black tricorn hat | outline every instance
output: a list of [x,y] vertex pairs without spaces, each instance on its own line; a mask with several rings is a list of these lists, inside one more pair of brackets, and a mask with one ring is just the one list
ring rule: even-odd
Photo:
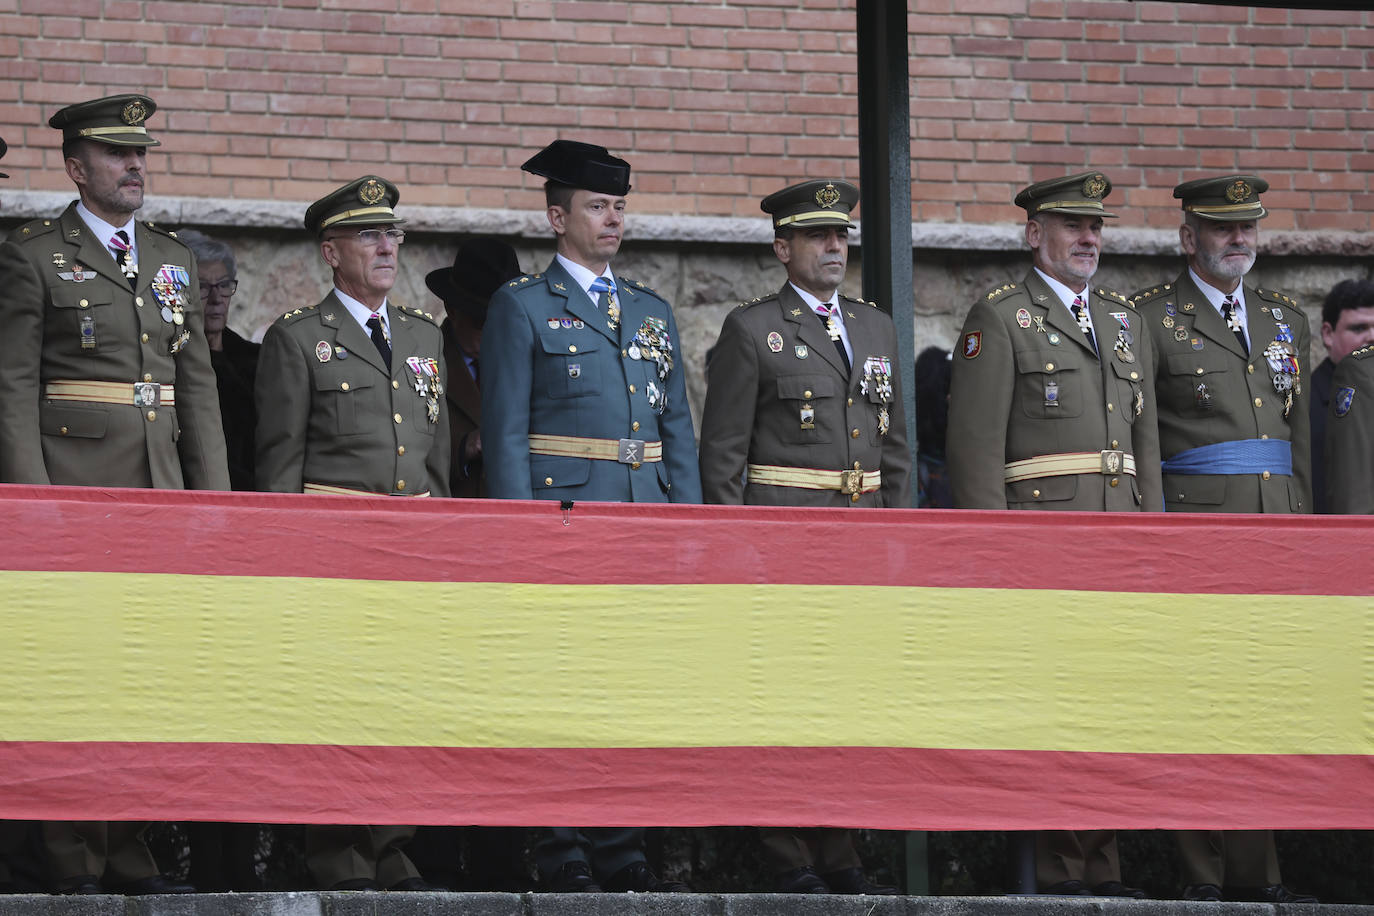
[[620,196],[627,194],[630,189],[630,164],[624,160],[613,156],[603,147],[576,141],[557,139],[521,165],[522,170],[579,189]]
[[485,322],[490,298],[504,283],[522,274],[516,253],[510,245],[497,239],[486,237],[478,237],[462,241],[457,251],[452,267],[442,268],[429,272],[425,279],[427,287],[445,303],[446,310],[464,312],[480,328]]

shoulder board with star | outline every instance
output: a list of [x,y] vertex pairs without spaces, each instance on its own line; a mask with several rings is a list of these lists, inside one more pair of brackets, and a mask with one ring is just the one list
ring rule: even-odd
[[292,310],[283,314],[279,320],[287,324],[293,323],[299,320],[306,315],[313,314],[317,309],[317,305],[313,304],[312,305],[304,306]]
[[1027,297],[1026,291],[1023,286],[1017,283],[1007,283],[991,290],[983,296],[983,301],[990,303],[997,303],[1005,299]]
[[652,288],[646,285],[641,281],[637,281],[621,276],[617,276],[618,281],[619,280],[624,292],[629,295],[634,295],[644,293],[667,304],[666,298]]
[[1117,291],[1106,288],[1101,287],[1094,289],[1097,295],[1112,301],[1130,306],[1131,304],[1127,297]]
[[8,240],[17,243],[22,243],[34,238],[41,237],[58,229],[56,221],[49,219],[35,219],[18,227],[9,234]]
[[1374,345],[1369,345],[1355,350],[1346,358],[1353,358],[1357,360],[1363,360],[1369,358],[1374,358]]
[[1174,292],[1172,284],[1166,283],[1138,290],[1128,298],[1129,304],[1138,309],[1148,302],[1158,298],[1172,296]]
[[860,298],[849,296],[843,293],[839,293],[839,298],[845,301],[861,305],[867,305],[875,308],[879,308],[876,302],[864,300]]
[[164,236],[175,240],[185,248],[185,243],[181,242],[174,231],[166,229],[156,224],[152,221],[144,221],[142,224],[144,228],[156,234]]
[[1298,301],[1280,292],[1271,289],[1257,288],[1255,291],[1258,297],[1267,301],[1273,302],[1283,306],[1285,305],[1296,309],[1300,307]]
[[419,318],[437,326],[439,325],[439,321],[432,313],[424,311],[418,308],[413,308],[402,306],[395,306],[399,312],[407,316]]
[[775,292],[761,297],[757,297],[740,303],[737,308],[748,308],[762,303],[775,302],[779,295]]
[[535,282],[542,279],[542,273],[535,273],[531,274],[525,274],[518,277],[514,278],[506,283],[506,289],[518,290],[540,286]]

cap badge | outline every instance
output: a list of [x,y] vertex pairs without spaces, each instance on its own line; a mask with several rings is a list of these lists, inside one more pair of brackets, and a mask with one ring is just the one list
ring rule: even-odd
[[1105,179],[1100,175],[1093,175],[1084,181],[1082,188],[1083,194],[1090,199],[1097,199],[1102,197],[1105,192],[1107,187]]
[[358,193],[359,200],[363,203],[369,205],[374,205],[381,201],[385,195],[385,191],[381,183],[374,179],[369,179],[359,188]]
[[148,110],[142,101],[135,100],[128,103],[123,109],[121,115],[123,121],[129,125],[138,125],[144,122],[148,115]]
[[833,183],[827,183],[827,185],[820,189],[815,193],[814,197],[818,205],[824,208],[830,208],[839,201],[840,197],[838,190],[834,187]]
[[1227,200],[1233,203],[1238,203],[1245,200],[1252,195],[1253,189],[1251,185],[1243,180],[1238,180],[1227,187],[1225,194]]

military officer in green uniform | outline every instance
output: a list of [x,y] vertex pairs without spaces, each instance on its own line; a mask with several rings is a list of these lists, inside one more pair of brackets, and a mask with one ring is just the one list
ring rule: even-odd
[[[788,277],[778,292],[741,305],[728,315],[709,359],[700,454],[704,497],[707,503],[815,506],[910,507],[910,455],[907,446],[893,321],[873,304],[838,294],[847,264],[850,215],[858,200],[859,189],[846,181],[820,179],[796,184],[765,197],[760,208],[771,216],[775,234],[773,249]],[[760,828],[766,858],[781,893],[895,894],[897,889],[869,882],[848,830],[833,828],[769,828]]]
[[1374,514],[1374,346],[1365,346],[1354,351],[1337,364],[1332,385],[1333,391],[1327,427],[1326,454],[1327,499],[1330,512],[1340,514]]
[[[125,94],[67,106],[52,116],[48,125],[62,132],[64,167],[80,197],[58,217],[23,224],[0,247],[0,439],[0,478],[9,483],[226,490],[230,487],[215,377],[205,336],[194,256],[176,237],[149,222],[135,222],[148,179],[146,148],[160,144],[145,128],[157,105],[146,96]],[[193,888],[163,878],[142,838],[146,823],[44,823],[43,849],[56,889],[71,893],[186,893]]]
[[404,234],[393,208],[400,196],[395,184],[369,174],[338,189],[308,207],[304,224],[320,241],[321,256],[333,271],[334,287],[319,304],[293,309],[276,320],[264,337],[255,389],[259,419],[257,431],[257,484],[262,491],[389,494],[401,496],[449,496],[449,441],[442,337],[432,314],[391,303],[387,297],[396,277]]
[[[1092,171],[1031,184],[1014,198],[1027,214],[1025,233],[1034,266],[1021,282],[1005,284],[981,297],[969,311],[953,361],[947,439],[948,468],[955,507],[1098,511],[1158,511],[1162,509],[1150,342],[1141,317],[1118,292],[1090,285],[1098,266],[1104,217],[1115,217],[1103,206],[1112,184],[1101,172]],[[1142,897],[1144,892],[1122,884],[1115,833],[1107,830],[1038,832],[1036,840],[1037,884],[1043,891],[1056,894]]]
[[[334,287],[320,303],[290,310],[271,324],[264,338],[255,385],[258,424],[256,434],[256,473],[259,490],[282,492],[449,496],[449,442],[442,335],[432,315],[390,302],[388,294],[395,281],[404,234],[394,208],[400,196],[394,183],[368,174],[333,191],[307,208],[304,225],[319,240],[321,257],[332,269]],[[311,826],[306,829],[306,864],[319,887],[340,890],[433,890],[401,849],[414,833],[414,826]]]
[[[1257,256],[1258,221],[1268,215],[1259,198],[1269,184],[1254,175],[1228,175],[1184,182],[1173,189],[1185,215],[1178,234],[1188,267],[1175,281],[1137,292],[1132,298],[1151,337],[1166,510],[1189,512],[1301,513],[1311,512],[1308,382],[1309,329],[1306,316],[1292,298],[1272,289],[1243,283]],[[1255,899],[1271,902],[1313,902],[1316,898],[1294,894],[1282,885],[1271,831],[1179,831],[1186,900]]]
[[[542,274],[523,275],[492,295],[482,341],[482,439],[489,494],[492,498],[697,503],[702,499],[694,433],[685,389],[679,336],[670,304],[648,286],[613,273],[610,262],[620,248],[630,176],[630,164],[597,145],[559,139],[525,162],[522,169],[545,179],[546,215],[556,239],[556,258]],[[557,892],[686,890],[685,885],[657,879],[646,866],[642,828],[562,827],[547,829],[535,847],[536,865],[546,886]]]
[[744,304],[728,315],[707,366],[708,386],[702,424],[701,461],[703,489],[707,503],[815,506],[865,506],[910,507],[910,461],[900,391],[896,335],[891,318],[874,305],[837,293],[847,265],[849,216],[858,199],[858,188],[841,180],[813,180],[791,186],[766,197],[760,207],[771,215],[775,231],[773,250],[786,269],[787,280],[777,292]]

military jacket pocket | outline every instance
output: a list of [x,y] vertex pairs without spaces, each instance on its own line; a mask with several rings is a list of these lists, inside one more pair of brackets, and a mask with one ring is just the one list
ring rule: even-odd
[[601,396],[599,353],[602,341],[596,333],[564,333],[541,334],[539,339],[544,356],[538,369],[547,396],[554,399],[562,399]]
[[53,288],[51,302],[53,309],[49,316],[45,337],[58,341],[60,346],[92,355],[101,352],[108,353],[118,351],[127,332],[116,327],[117,321],[112,294],[105,284],[90,281],[80,284],[66,284]]
[[843,424],[842,414],[833,401],[841,392],[837,381],[832,375],[802,375],[782,376],[777,379],[777,392],[783,413],[783,441],[788,444],[799,445],[827,443],[831,441],[832,428]]
[[1195,351],[1169,354],[1166,361],[1166,370],[1170,376],[1201,377],[1213,373],[1226,371],[1233,357],[1224,351],[1213,349],[1204,349]]
[[1063,352],[1056,350],[1019,350],[1015,355],[1017,374],[1016,383],[1016,398],[1025,416],[1034,419],[1062,419],[1080,417],[1084,410],[1084,382],[1081,372],[1075,367],[1062,365]]
[[350,359],[349,366],[332,362],[317,369],[314,376],[316,395],[320,416],[326,418],[332,416],[335,433],[342,436],[363,434],[378,429],[385,419],[377,403],[376,393],[372,391],[375,381],[375,369],[359,360],[355,367]]
[[589,481],[592,459],[561,456],[539,455],[531,454],[530,461],[531,489],[537,494],[540,490],[582,486]]
[[1203,506],[1210,507],[1222,504],[1226,495],[1227,477],[1223,475],[1179,475],[1163,474],[1163,481],[1164,500],[1167,506],[1185,509],[1191,506]]
[[1038,478],[1011,482],[1006,485],[1006,496],[1009,508],[1026,509],[1033,509],[1042,504],[1048,504],[1045,508],[1055,508],[1055,503],[1073,499],[1076,495],[1078,479],[1075,475]]
[[1118,397],[1118,409],[1127,423],[1133,424],[1143,410],[1145,397],[1151,396],[1144,391],[1141,380],[1141,370],[1135,365],[1112,359],[1111,365],[1117,381]]
[[77,438],[97,439],[105,437],[108,421],[108,409],[98,408],[44,405],[40,411],[40,430],[42,434],[65,438]]

